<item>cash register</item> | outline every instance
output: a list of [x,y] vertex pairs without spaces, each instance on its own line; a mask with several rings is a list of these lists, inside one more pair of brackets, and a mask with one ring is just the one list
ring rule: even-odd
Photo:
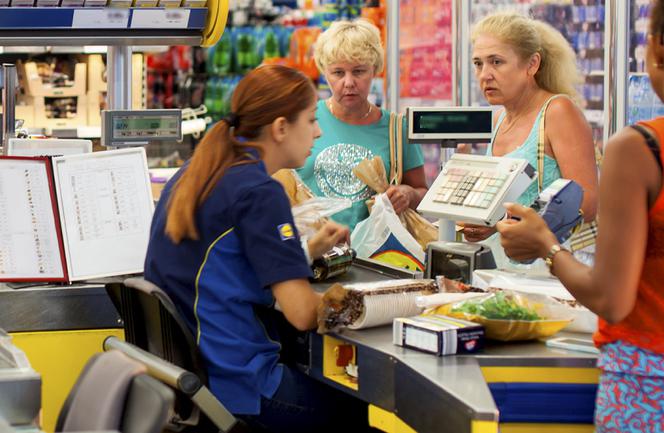
[[[439,219],[439,241],[428,244],[426,277],[434,277],[440,275],[470,283],[473,269],[495,268],[493,257],[488,247],[478,244],[455,242],[455,220],[489,226],[495,225],[505,214],[503,203],[516,200],[536,178],[536,170],[524,159],[520,159],[455,153],[443,166],[440,173],[417,208],[421,214]],[[443,147],[454,147],[459,143],[490,142],[492,132],[492,110],[488,107],[437,107],[415,108],[407,108],[408,124],[408,138],[410,142],[438,143]]]

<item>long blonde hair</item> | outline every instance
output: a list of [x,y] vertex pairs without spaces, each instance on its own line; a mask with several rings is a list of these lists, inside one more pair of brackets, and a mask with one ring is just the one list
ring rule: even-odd
[[[169,199],[165,231],[173,242],[178,243],[184,239],[198,240],[199,236],[195,221],[195,213],[198,208],[208,197],[228,168],[234,165],[250,163],[257,161],[246,157],[246,147],[258,148],[250,142],[259,136],[264,126],[271,124],[276,118],[283,117],[289,122],[294,122],[300,113],[315,101],[315,90],[310,80],[297,70],[278,65],[266,65],[253,70],[240,81],[233,94],[231,101],[232,117],[216,123],[205,135],[196,148],[186,170],[178,180]],[[240,141],[237,137],[242,137],[244,141]]]
[[562,34],[548,24],[513,12],[503,12],[487,16],[474,25],[471,37],[472,44],[481,33],[496,37],[513,48],[517,54],[523,61],[527,61],[536,53],[540,54],[541,60],[539,69],[535,76],[536,83],[541,88],[555,94],[565,94],[578,100],[579,96],[575,86],[583,81],[576,65],[576,56],[571,46]]

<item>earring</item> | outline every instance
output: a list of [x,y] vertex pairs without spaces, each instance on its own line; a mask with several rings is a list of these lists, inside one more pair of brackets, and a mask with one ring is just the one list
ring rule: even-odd
[[664,69],[664,63],[662,62],[654,62],[652,66],[658,69]]

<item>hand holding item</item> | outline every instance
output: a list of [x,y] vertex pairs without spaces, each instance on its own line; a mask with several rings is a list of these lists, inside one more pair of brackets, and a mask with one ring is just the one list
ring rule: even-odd
[[466,223],[458,223],[462,228],[462,232],[467,242],[478,242],[484,240],[488,238],[496,232],[496,228]]
[[501,236],[501,244],[508,256],[515,260],[521,261],[539,258],[546,257],[552,245],[559,243],[555,236],[549,229],[546,223],[537,212],[532,209],[513,203],[506,203],[505,205],[509,216],[521,219],[508,218],[497,223],[496,227]]
[[327,221],[308,241],[309,255],[314,259],[320,257],[326,252],[336,245],[342,243],[350,243],[350,233],[349,228],[331,221]]
[[387,196],[389,199],[397,215],[401,214],[404,211],[409,208],[413,191],[413,188],[407,185],[402,184],[400,185],[393,185],[389,187],[386,191]]

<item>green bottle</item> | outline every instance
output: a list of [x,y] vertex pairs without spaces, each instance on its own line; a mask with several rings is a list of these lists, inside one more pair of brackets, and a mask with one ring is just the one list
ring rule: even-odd
[[269,29],[266,32],[264,41],[265,43],[264,48],[263,59],[269,59],[273,58],[280,57],[278,40],[273,30]]

